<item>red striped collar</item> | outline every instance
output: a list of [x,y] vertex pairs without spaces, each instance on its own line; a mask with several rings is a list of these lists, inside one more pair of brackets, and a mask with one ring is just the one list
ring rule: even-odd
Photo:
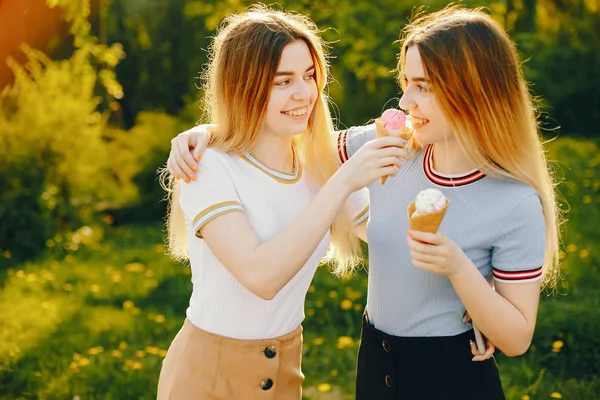
[[485,174],[477,170],[463,176],[455,176],[451,177],[443,176],[435,172],[432,167],[433,145],[429,145],[426,150],[423,162],[424,172],[430,181],[440,186],[449,187],[454,187],[466,185],[477,181],[485,177]]

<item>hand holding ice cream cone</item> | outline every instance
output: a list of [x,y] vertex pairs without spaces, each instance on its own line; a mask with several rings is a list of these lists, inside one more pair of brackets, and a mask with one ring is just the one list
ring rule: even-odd
[[418,194],[415,200],[410,203],[408,207],[408,214],[410,227],[414,230],[435,233],[437,232],[445,215],[449,202],[443,194],[438,189],[425,189]]
[[[400,137],[405,140],[409,139],[412,133],[410,129],[406,125],[406,116],[403,112],[396,109],[387,109],[381,116],[375,120],[376,130],[376,137],[380,138],[389,136]],[[386,182],[387,177],[382,177],[381,182],[382,186]]]

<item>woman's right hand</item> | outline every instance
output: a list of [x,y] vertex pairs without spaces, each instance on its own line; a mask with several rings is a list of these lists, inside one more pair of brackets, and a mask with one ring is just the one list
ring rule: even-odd
[[385,137],[372,140],[364,145],[347,161],[341,166],[334,176],[350,193],[365,187],[382,177],[395,175],[407,156],[405,148],[405,141],[397,137]]
[[186,183],[191,180],[195,180],[195,175],[198,170],[197,164],[202,154],[207,147],[211,137],[211,130],[215,125],[203,124],[192,128],[181,133],[171,140],[171,149],[167,163],[167,168],[171,175],[175,176],[176,179],[183,179]]

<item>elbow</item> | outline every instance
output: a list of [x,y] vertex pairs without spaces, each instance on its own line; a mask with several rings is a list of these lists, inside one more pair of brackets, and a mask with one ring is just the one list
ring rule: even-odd
[[501,349],[504,355],[508,357],[515,357],[523,355],[529,349],[531,342],[531,337],[526,340],[522,340],[508,345]]
[[250,289],[252,293],[259,297],[263,300],[268,301],[270,301],[274,299],[278,292],[274,292],[274,291],[263,288],[257,288],[253,289]]
[[264,279],[256,279],[259,277],[248,277],[245,282],[241,282],[243,286],[255,295],[263,300],[268,301],[273,300],[279,292],[280,289],[277,289],[268,284]]

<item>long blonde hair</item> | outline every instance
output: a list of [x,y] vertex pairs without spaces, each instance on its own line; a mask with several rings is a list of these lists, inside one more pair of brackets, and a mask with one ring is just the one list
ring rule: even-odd
[[500,25],[480,9],[467,9],[461,6],[449,6],[436,13],[415,15],[415,20],[405,28],[398,66],[400,83],[407,49],[416,45],[421,56],[426,76],[430,81],[440,106],[449,120],[462,151],[485,173],[494,176],[518,180],[534,188],[540,196],[546,226],[546,246],[542,282],[543,286],[555,287],[559,274],[560,213],[556,203],[555,186],[544,152],[536,116],[536,110],[521,69],[518,54],[513,43]]
[[[264,124],[270,93],[284,47],[297,40],[303,40],[310,50],[315,66],[315,78],[319,93],[306,131],[293,140],[306,172],[323,185],[338,169],[336,145],[330,133],[333,129],[325,89],[328,82],[328,64],[324,44],[314,23],[305,16],[273,10],[261,5],[256,5],[243,12],[227,17],[220,26],[210,48],[209,62],[202,76],[205,90],[203,106],[210,123],[216,124],[209,146],[234,154],[252,148]],[[352,234],[353,222],[349,212],[345,206],[334,222],[331,231],[332,244],[325,260],[332,263],[334,272],[341,275],[350,272],[360,258],[360,247],[357,238]],[[170,177],[169,208],[167,222],[169,251],[176,258],[187,258],[187,237],[183,213],[178,203],[180,183]]]

